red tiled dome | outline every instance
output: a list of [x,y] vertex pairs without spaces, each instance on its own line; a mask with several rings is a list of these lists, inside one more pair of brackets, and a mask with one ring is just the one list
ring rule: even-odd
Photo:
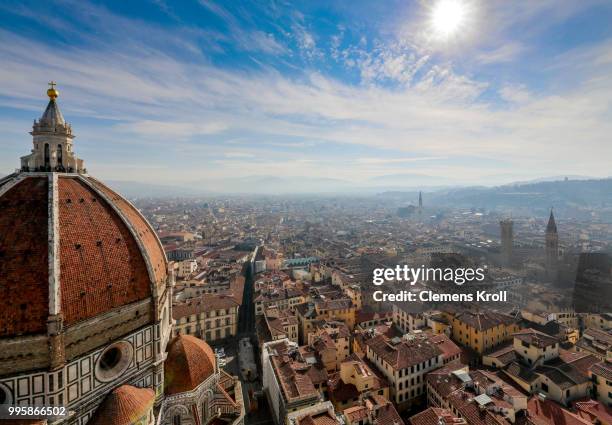
[[189,335],[179,335],[172,340],[168,346],[168,356],[164,364],[165,380],[165,393],[168,395],[190,391],[194,389],[203,382],[215,372],[216,359],[212,349],[205,341]]
[[141,214],[127,201],[98,181],[86,175],[55,173],[17,173],[0,181],[0,295],[4,306],[0,311],[0,337],[47,333],[47,317],[61,313],[67,326],[92,318],[119,307],[151,297],[155,287],[163,287],[167,275],[166,260],[162,247],[153,230]]
[[145,388],[138,388],[128,385],[122,385],[108,394],[98,408],[87,425],[131,425],[148,413],[152,408],[155,398],[155,393],[153,389]]

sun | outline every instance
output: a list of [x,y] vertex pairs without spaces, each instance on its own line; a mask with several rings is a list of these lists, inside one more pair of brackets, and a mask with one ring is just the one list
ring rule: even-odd
[[460,0],[438,0],[436,4],[433,6],[431,18],[433,29],[437,35],[444,37],[448,37],[455,34],[460,30],[462,25],[465,21],[466,15],[466,5]]

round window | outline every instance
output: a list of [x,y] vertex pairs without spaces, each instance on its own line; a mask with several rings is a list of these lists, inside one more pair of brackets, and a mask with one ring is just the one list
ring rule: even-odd
[[2,384],[0,384],[0,405],[8,404],[12,404],[12,397],[10,391],[7,387]]
[[119,363],[121,359],[121,350],[117,347],[112,347],[104,352],[100,360],[100,368],[105,371],[111,370],[115,368]]
[[97,379],[103,382],[111,381],[115,379],[125,372],[131,363],[133,356],[133,349],[131,344],[125,341],[121,341],[106,348],[100,355],[96,364],[95,374]]

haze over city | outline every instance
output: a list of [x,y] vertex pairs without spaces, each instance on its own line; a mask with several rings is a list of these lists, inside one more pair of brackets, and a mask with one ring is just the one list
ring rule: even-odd
[[0,148],[0,173],[8,174],[20,165],[15,161],[29,140],[26,130],[44,105],[40,92],[50,79],[57,81],[65,115],[77,129],[78,154],[88,158],[89,172],[110,180],[234,192],[249,184],[248,191],[278,192],[471,185],[494,185],[544,178],[569,176],[602,178],[609,176],[612,82],[611,4],[605,0],[516,2],[465,0],[459,9],[439,9],[424,1],[366,2],[215,2],[207,0],[177,3],[161,1],[144,2],[3,2],[0,12],[3,24],[0,30],[0,108],[4,138]]

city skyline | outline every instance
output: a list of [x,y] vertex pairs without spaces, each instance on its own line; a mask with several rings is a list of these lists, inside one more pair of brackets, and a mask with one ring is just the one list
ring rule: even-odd
[[606,25],[612,13],[610,5],[600,1],[496,4],[468,0],[460,1],[462,18],[450,32],[429,2],[393,2],[381,5],[339,3],[298,5],[246,3],[239,6],[203,1],[177,5],[163,2],[124,5],[95,3],[7,4],[0,7],[2,25],[0,106],[5,131],[0,158],[0,174],[7,174],[19,166],[18,158],[28,152],[30,139],[26,131],[43,106],[47,81],[57,80],[62,111],[76,130],[75,152],[88,160],[88,171],[101,178],[146,183],[180,185],[208,180],[223,184],[223,179],[256,177],[265,183],[267,177],[318,179],[323,187],[330,178],[358,186],[394,185],[405,180],[407,186],[489,185],[561,175],[608,177],[610,118],[612,32]]

